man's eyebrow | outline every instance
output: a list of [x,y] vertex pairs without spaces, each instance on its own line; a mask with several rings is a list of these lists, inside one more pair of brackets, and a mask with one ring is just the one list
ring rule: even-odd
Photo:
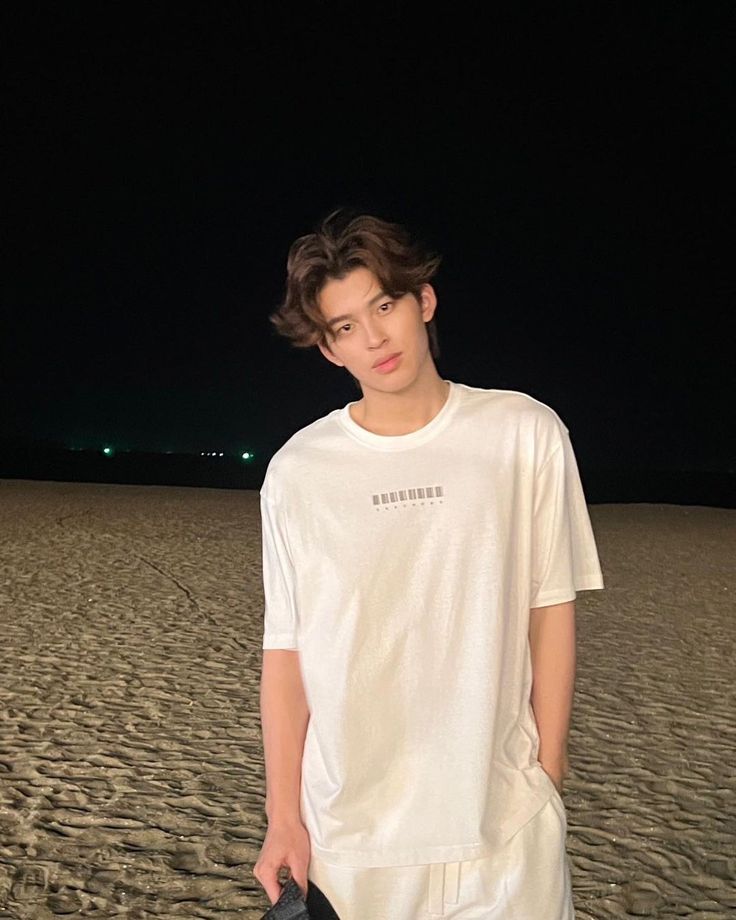
[[[352,314],[346,313],[332,318],[328,322],[328,326],[331,327],[334,325],[347,319],[352,319]],[[367,305],[369,307],[373,305],[380,300],[384,298],[389,298],[389,296],[386,292],[382,290],[369,301]]]

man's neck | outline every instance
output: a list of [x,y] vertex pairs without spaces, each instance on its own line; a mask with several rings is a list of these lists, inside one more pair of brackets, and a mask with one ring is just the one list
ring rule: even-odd
[[386,436],[396,436],[410,433],[427,425],[442,409],[449,395],[450,383],[438,376],[430,388],[423,388],[421,394],[415,391],[404,393],[381,393],[377,391],[365,391],[362,399],[350,407],[349,411],[353,421],[370,432]]

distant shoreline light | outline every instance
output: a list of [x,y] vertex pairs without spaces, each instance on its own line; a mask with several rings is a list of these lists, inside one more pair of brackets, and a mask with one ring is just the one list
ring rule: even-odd
[[[117,448],[108,444],[102,447],[88,447],[68,444],[63,446],[64,450],[77,452],[94,451],[99,451],[106,457],[112,457],[119,453],[137,453],[161,455],[192,455],[193,452],[184,450],[180,451],[170,450],[151,450],[131,448]],[[199,457],[218,457],[222,458],[234,455],[224,451],[199,451]],[[244,451],[237,455],[238,459],[249,462],[255,459],[255,454],[251,451]]]
[[[224,452],[211,451],[209,452],[201,451],[199,456],[216,457],[222,457],[226,456]],[[241,459],[248,461],[254,459],[254,453],[249,451],[244,451],[240,456]]]

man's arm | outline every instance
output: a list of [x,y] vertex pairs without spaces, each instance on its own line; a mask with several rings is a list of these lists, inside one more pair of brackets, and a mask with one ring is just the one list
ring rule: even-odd
[[300,800],[301,766],[307,727],[310,715],[303,687],[298,650],[284,649],[264,649],[260,693],[260,706],[266,777],[266,800],[265,809],[269,825],[301,823]]
[[567,746],[569,727],[573,701],[576,661],[575,601],[530,609],[529,635],[533,677],[531,700],[540,739],[538,759],[561,793],[563,780],[569,770]]

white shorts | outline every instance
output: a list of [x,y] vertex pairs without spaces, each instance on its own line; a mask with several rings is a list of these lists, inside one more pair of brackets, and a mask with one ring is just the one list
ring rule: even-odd
[[494,854],[467,861],[391,867],[348,867],[329,864],[312,855],[307,875],[326,895],[342,920],[429,920],[440,917],[444,920],[574,920],[570,867],[566,850],[567,822],[565,806],[560,796],[555,792],[541,810]]

